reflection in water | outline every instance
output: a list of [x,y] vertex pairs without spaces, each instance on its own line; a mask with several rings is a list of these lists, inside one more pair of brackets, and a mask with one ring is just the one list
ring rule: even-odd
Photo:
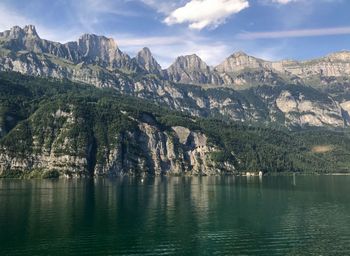
[[32,255],[43,254],[60,255],[64,254],[91,255],[152,255],[156,254],[207,255],[220,254],[235,255],[280,255],[339,254],[344,255],[350,253],[350,218],[349,187],[350,177],[298,177],[298,187],[294,177],[272,177],[228,177],[165,177],[140,179],[127,177],[115,179],[93,179],[48,181],[40,180],[27,181],[23,180],[0,180],[0,249],[3,255]]
[[296,186],[296,175],[297,174],[293,173],[293,184],[292,182],[293,186]]

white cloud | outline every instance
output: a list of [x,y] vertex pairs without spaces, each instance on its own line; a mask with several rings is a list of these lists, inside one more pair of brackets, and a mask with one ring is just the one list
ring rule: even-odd
[[245,39],[249,40],[260,39],[267,39],[282,38],[305,37],[323,36],[338,35],[345,35],[350,34],[350,27],[336,27],[334,28],[330,28],[308,29],[293,30],[275,31],[253,32],[249,32],[238,34],[237,37],[239,39]]
[[189,24],[189,28],[193,29],[200,30],[206,27],[215,27],[225,22],[228,17],[241,11],[244,9],[249,7],[249,2],[246,0],[192,0],[185,5],[172,11],[166,19],[164,20],[166,24],[171,25],[176,24],[187,23]]

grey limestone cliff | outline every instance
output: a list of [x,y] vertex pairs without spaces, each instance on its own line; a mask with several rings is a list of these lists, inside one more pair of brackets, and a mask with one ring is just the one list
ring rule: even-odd
[[[193,131],[188,128],[180,126],[161,129],[159,124],[151,114],[144,114],[138,118],[127,112],[122,110],[118,113],[111,113],[111,122],[105,126],[101,126],[103,121],[99,119],[100,110],[89,107],[81,107],[67,102],[67,104],[43,106],[31,115],[29,119],[22,122],[0,143],[0,176],[19,173],[23,175],[34,173],[41,170],[54,170],[67,176],[102,176],[135,175],[211,175],[225,172],[230,173],[235,172],[235,166],[229,162],[219,163],[212,160],[211,153],[220,151],[220,147],[208,142],[207,135],[199,131]],[[84,115],[84,108],[89,112],[96,111],[97,115],[92,118],[95,114]],[[17,138],[20,145],[14,145],[10,139]],[[107,139],[109,143],[103,143]]]

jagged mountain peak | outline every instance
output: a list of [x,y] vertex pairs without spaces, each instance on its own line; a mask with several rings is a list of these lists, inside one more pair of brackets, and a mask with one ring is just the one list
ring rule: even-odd
[[234,53],[229,57],[248,57],[248,54],[242,51],[238,51]]
[[150,49],[148,47],[144,47],[141,51],[139,51],[137,55],[134,59],[135,59],[137,64],[145,70],[151,73],[157,74],[161,74],[162,73],[162,69],[161,67],[155,59],[152,54]]
[[245,52],[241,51],[237,51],[232,54],[227,58],[226,57],[226,61],[228,59],[252,59],[260,61],[266,61],[264,60],[250,55]]
[[87,33],[84,34],[79,37],[79,40],[98,40],[102,41],[111,42],[116,44],[115,40],[113,38],[109,38],[105,36],[98,35],[91,33],[93,34]]
[[118,47],[116,42],[114,39],[105,37],[106,36],[101,36],[94,34],[84,34],[78,38],[78,43],[80,46],[89,45],[91,46],[89,47],[97,47],[110,51],[117,51],[118,49]]
[[172,65],[169,69],[174,68],[188,70],[209,70],[209,67],[198,55],[194,54],[190,54],[192,55],[179,56]]
[[134,57],[138,60],[147,62],[155,61],[155,60],[150,49],[147,47],[145,47],[138,52],[136,57]]
[[177,60],[186,59],[196,59],[202,61],[202,59],[196,54],[187,54],[189,55],[184,55],[177,57]]
[[122,61],[123,62],[116,65],[120,67],[126,65],[130,57],[120,51],[114,39],[103,36],[99,36],[95,34],[83,34],[78,40],[78,46],[79,52],[83,57],[85,62],[99,63],[104,66],[113,66],[116,61],[118,62]]
[[188,55],[178,57],[175,61],[166,71],[168,79],[175,82],[194,84],[219,84],[222,82],[220,77],[218,75],[211,71],[210,67],[196,54]]
[[11,29],[0,34],[0,38],[2,42],[2,47],[12,51],[28,51],[41,54],[48,54],[71,61],[76,64],[83,62],[87,64],[95,64],[101,67],[116,68],[129,72],[133,72],[139,69],[136,64],[132,62],[130,57],[119,49],[115,40],[107,37],[94,34],[84,34],[76,41],[63,44],[42,39],[38,35],[36,28],[32,25],[28,25],[23,28],[16,26]]
[[146,47],[142,48],[142,50],[138,53],[140,54],[149,55],[147,56],[152,56],[151,50],[147,47]]
[[220,64],[214,69],[217,71],[223,73],[232,73],[241,71],[247,68],[251,68],[256,69],[263,68],[267,62],[267,61],[253,57],[245,53],[245,52],[240,51],[235,53],[234,53],[227,58]]
[[23,28],[23,29],[27,36],[30,36],[40,38],[36,30],[36,27],[33,25],[28,25]]
[[19,26],[14,26],[9,30],[3,31],[5,32],[0,33],[0,37],[2,37],[8,39],[16,39],[31,38],[40,39],[39,35],[38,34],[34,25],[27,25],[22,28]]

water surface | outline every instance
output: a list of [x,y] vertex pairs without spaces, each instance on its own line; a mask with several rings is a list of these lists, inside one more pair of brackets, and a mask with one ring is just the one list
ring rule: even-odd
[[290,177],[198,177],[147,178],[142,180],[135,178],[71,180],[46,181],[42,180],[0,180],[0,255],[184,255],[350,255],[350,176],[298,176],[294,179]]

